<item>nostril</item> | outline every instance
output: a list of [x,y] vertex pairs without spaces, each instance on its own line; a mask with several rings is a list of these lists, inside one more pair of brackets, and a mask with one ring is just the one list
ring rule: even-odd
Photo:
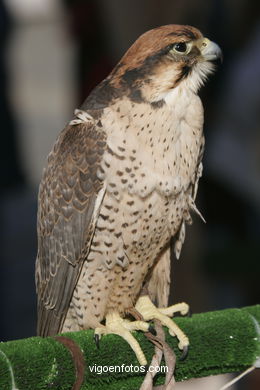
[[206,47],[207,47],[209,42],[208,39],[204,39],[201,45],[201,47],[205,48]]
[[204,50],[209,46],[210,46],[211,42],[208,38],[203,38],[200,42],[200,47],[203,51]]

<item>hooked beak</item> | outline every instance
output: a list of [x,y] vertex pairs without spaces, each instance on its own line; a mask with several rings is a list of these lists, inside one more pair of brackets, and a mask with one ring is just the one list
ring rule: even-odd
[[203,60],[210,61],[212,61],[220,59],[221,63],[223,62],[223,56],[222,51],[218,45],[214,42],[206,38],[203,38],[198,44]]

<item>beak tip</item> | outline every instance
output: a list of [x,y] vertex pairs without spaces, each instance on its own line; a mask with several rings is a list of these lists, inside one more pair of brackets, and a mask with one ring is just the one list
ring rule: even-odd
[[221,48],[214,42],[208,40],[207,45],[201,52],[204,58],[209,61],[219,60],[222,65],[223,61],[223,54]]

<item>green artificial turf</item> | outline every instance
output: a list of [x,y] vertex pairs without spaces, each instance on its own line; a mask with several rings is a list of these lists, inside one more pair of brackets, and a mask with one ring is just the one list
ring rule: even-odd
[[[175,375],[177,381],[223,373],[240,371],[254,364],[260,356],[260,337],[259,332],[260,314],[260,305],[238,309],[230,309],[194,315],[190,318],[176,317],[175,321],[188,336],[190,341],[190,347],[188,357],[183,361],[178,360],[180,353],[178,349],[176,339],[167,334],[167,342],[174,350],[177,356]],[[71,354],[63,345],[52,338],[33,337],[33,338],[0,343],[0,390],[38,390],[49,389],[70,390],[75,380],[75,370]],[[144,378],[144,373],[128,372],[108,372],[99,373],[101,368],[114,370],[117,365],[119,371],[123,363],[134,371],[139,369],[139,365],[134,353],[128,345],[121,337],[114,335],[109,335],[102,338],[100,342],[100,349],[97,349],[93,340],[93,330],[67,333],[66,337],[73,339],[84,353],[86,369],[84,382],[81,388],[83,390],[113,390],[134,390],[139,388]],[[141,332],[135,332],[135,336],[140,343],[149,362],[152,358],[154,347]],[[157,383],[164,383],[164,375],[160,374],[157,378]]]

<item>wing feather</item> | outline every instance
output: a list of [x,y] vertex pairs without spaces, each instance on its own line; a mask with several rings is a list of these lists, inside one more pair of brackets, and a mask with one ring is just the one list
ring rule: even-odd
[[99,126],[98,130],[92,121],[68,126],[62,132],[49,156],[47,165],[40,186],[38,212],[38,251],[36,263],[36,285],[38,297],[38,316],[37,333],[42,336],[57,334],[61,330],[84,260],[88,253],[93,235],[98,214],[105,190],[104,183],[98,178],[97,173],[106,145],[106,135]]

